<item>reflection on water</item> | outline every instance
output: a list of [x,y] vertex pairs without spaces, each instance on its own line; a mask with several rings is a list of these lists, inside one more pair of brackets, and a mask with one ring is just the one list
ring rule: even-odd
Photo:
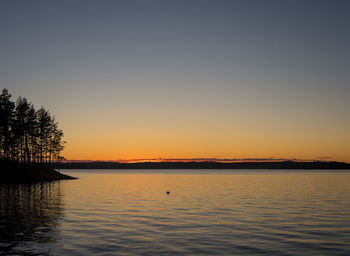
[[350,172],[262,172],[246,171],[238,172],[207,170],[175,171],[128,171],[104,172],[96,170],[95,172],[76,172],[72,176],[79,176],[79,180],[31,186],[0,186],[0,255],[249,255],[350,255]]
[[44,255],[48,253],[48,249],[47,244],[55,243],[58,237],[57,229],[58,221],[62,215],[62,210],[60,188],[60,182],[46,183],[27,185],[0,185],[0,255]]

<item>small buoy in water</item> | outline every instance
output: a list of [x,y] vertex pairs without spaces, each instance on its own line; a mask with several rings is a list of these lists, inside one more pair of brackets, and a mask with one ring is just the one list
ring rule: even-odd
[[170,194],[170,191],[166,191],[166,194]]

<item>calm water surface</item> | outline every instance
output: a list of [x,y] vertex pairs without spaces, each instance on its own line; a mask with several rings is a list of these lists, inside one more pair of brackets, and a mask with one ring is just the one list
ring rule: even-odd
[[290,172],[197,170],[163,171],[105,171],[101,170],[72,172],[68,170],[64,172],[80,178],[78,180],[32,185],[0,186],[0,255],[262,255],[350,255],[350,172]]

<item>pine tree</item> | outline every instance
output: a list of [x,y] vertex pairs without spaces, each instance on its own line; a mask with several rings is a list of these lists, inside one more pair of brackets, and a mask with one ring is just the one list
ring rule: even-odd
[[7,89],[3,89],[1,94],[0,97],[0,157],[3,158],[10,158],[10,153],[9,155],[11,145],[12,143],[12,134],[13,132],[12,127],[14,119],[14,112],[15,106],[14,102],[11,101],[11,94],[9,94]]

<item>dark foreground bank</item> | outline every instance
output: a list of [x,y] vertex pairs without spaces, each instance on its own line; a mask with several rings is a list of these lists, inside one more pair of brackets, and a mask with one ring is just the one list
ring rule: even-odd
[[0,184],[19,183],[30,183],[51,181],[64,180],[76,179],[76,178],[61,173],[46,165],[34,164],[26,164],[10,161],[2,160],[0,163]]

